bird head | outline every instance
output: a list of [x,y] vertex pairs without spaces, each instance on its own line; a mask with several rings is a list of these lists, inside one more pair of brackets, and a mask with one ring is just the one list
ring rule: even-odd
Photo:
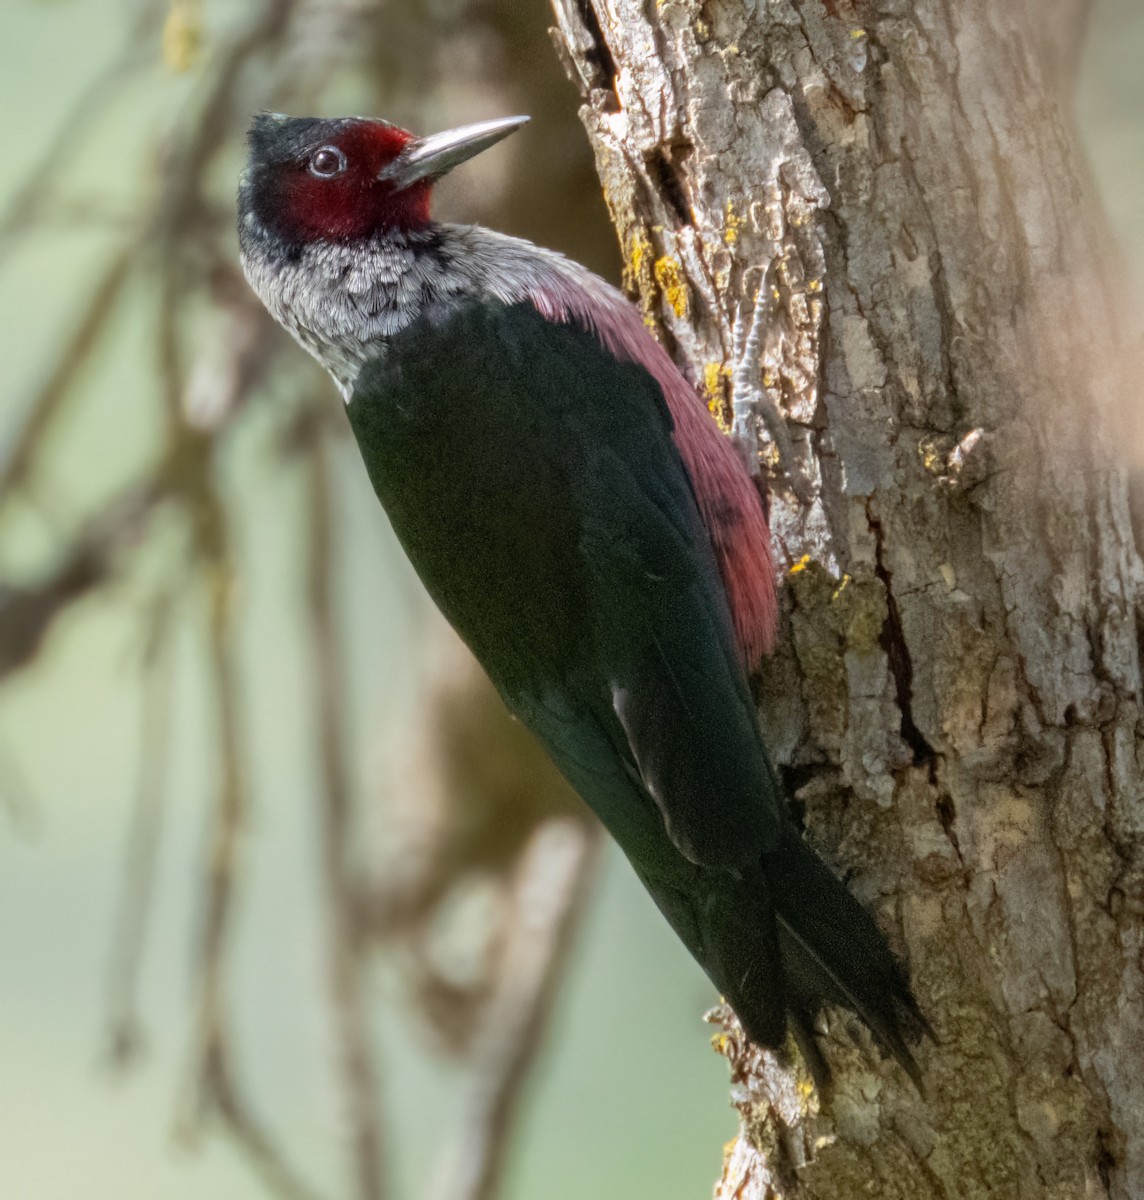
[[254,216],[268,230],[289,242],[350,241],[392,230],[414,230],[427,225],[433,183],[456,166],[509,135],[529,119],[520,116],[477,123],[422,138],[385,121],[361,118],[326,119],[298,118],[266,113],[255,117],[248,133],[249,157],[240,190],[240,209]]

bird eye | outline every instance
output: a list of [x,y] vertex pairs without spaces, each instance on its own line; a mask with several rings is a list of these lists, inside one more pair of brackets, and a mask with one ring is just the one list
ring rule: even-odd
[[309,168],[311,174],[319,178],[328,179],[335,177],[340,174],[346,169],[347,161],[343,152],[337,146],[323,146],[313,153],[310,159]]

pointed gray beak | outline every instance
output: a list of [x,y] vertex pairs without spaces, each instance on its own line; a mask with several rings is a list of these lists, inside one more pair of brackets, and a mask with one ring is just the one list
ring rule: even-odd
[[404,188],[422,179],[441,177],[457,166],[500,141],[529,121],[528,116],[517,116],[472,124],[426,137],[413,143],[379,174],[378,179],[391,181],[399,188]]

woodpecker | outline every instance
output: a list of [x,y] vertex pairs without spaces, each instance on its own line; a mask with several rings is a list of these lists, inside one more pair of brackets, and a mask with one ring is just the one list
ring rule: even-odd
[[484,228],[436,223],[429,214],[434,181],[524,124],[524,117],[486,122],[422,138],[381,120],[313,119],[263,114],[253,120],[238,201],[238,228],[245,275],[271,314],[323,365],[338,385],[371,482],[406,553],[431,596],[485,668],[511,712],[532,729],[561,771],[608,828],[671,926],[759,1046],[782,1048],[789,1028],[817,1080],[828,1078],[812,1024],[825,1002],[850,1007],[918,1083],[910,1042],[927,1029],[903,970],[869,915],[799,835],[758,727],[747,676],[775,639],[777,601],[767,522],[758,490],[738,454],[630,302],[602,279],[557,253]]

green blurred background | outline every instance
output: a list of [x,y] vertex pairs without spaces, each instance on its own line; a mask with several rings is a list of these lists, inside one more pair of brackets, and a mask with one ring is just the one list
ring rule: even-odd
[[[107,999],[112,933],[142,740],[141,621],[150,582],[180,569],[184,534],[160,520],[127,578],[66,613],[35,662],[0,688],[0,788],[13,812],[0,811],[0,1196],[3,1200],[253,1198],[271,1194],[227,1139],[209,1134],[193,1144],[173,1135],[186,1081],[194,953],[215,755],[201,616],[189,606],[174,642],[173,747],[149,946],[139,988],[147,1051],[133,1071],[108,1067]],[[234,514],[240,590],[242,710],[251,757],[253,812],[230,962],[235,1054],[250,1095],[275,1136],[328,1196],[345,1196],[346,1126],[330,1073],[315,816],[307,650],[300,636],[305,568],[296,536],[308,503],[300,474],[271,451],[277,422],[272,392],[242,413],[220,463],[222,488]],[[616,853],[609,850],[548,1042],[527,1094],[504,1195],[519,1200],[633,1196],[691,1200],[710,1194],[722,1144],[735,1132],[724,1063],[711,1052],[700,1014],[715,997]],[[120,215],[154,185],[154,135],[193,102],[197,68],[179,74],[164,66],[157,41],[153,55],[67,158],[68,191],[97,194],[110,213],[92,225],[60,217],[8,239],[0,263],[0,447],[119,233]],[[154,455],[162,432],[154,363],[151,292],[133,284],[55,437],[34,498],[7,505],[0,520],[0,571],[6,580],[32,577],[49,562],[60,533]],[[351,449],[337,450],[336,517],[343,535],[341,615],[351,653],[351,763],[362,791],[391,789],[423,663],[418,647],[427,623],[417,592]],[[4,0],[0,8],[0,110],[6,115],[0,205],[15,194],[81,90],[119,50],[129,8],[113,0]],[[1144,259],[1144,7],[1139,0],[1098,0],[1078,94],[1078,117],[1123,256],[1125,295],[1132,294]],[[456,1073],[402,1016],[400,980],[383,959],[368,978],[398,1197],[415,1197],[455,1100]],[[574,95],[555,64],[531,54],[520,71],[543,72],[567,118],[561,137],[576,136]],[[443,197],[446,214],[492,220],[497,198],[462,189]],[[562,245],[608,270],[612,261],[571,215]],[[244,20],[248,4],[207,6],[205,56],[213,28]],[[219,160],[223,195],[242,155],[237,137]],[[360,86],[336,83],[322,106],[360,103]],[[548,229],[537,213],[515,213],[515,230]],[[539,171],[546,166],[543,139],[521,150]],[[587,158],[582,148],[567,171],[584,188]],[[427,98],[421,127],[450,107]],[[551,187],[579,194],[560,176]]]

